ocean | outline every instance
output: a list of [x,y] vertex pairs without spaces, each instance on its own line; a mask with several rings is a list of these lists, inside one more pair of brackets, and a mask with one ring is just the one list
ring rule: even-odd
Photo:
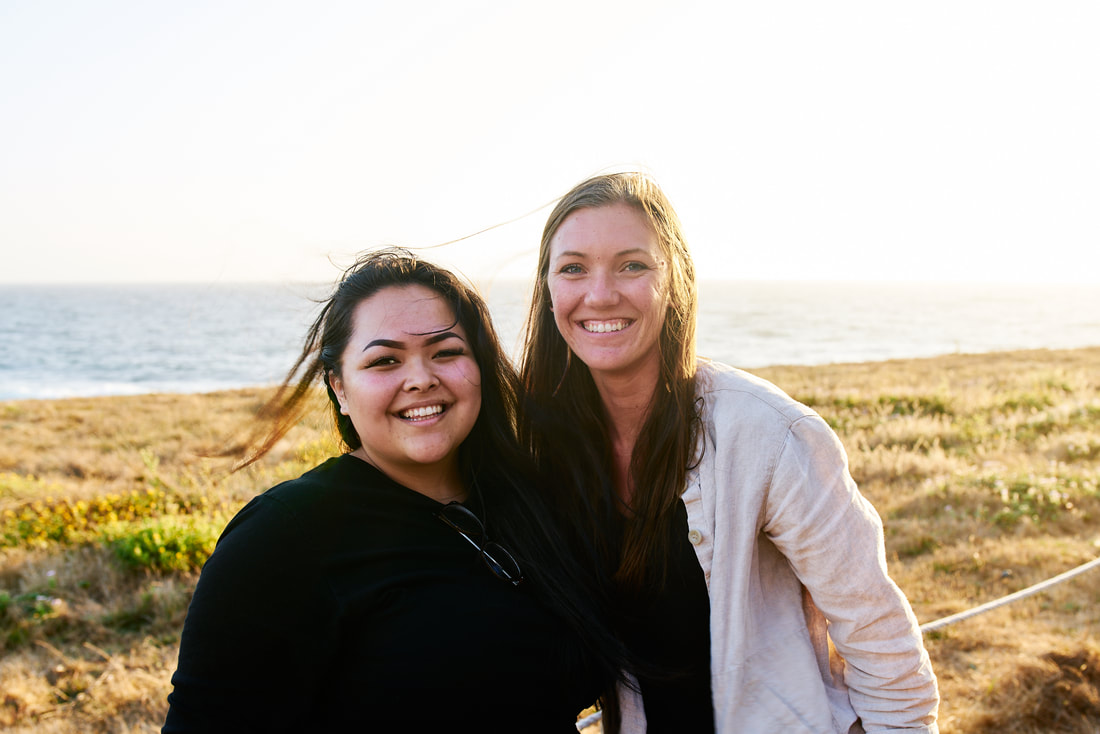
[[[218,284],[151,285],[0,285],[0,401],[159,392],[202,392],[279,382],[292,365],[306,328],[319,309],[312,299],[326,294],[328,284]],[[808,365],[1033,348],[1068,348],[1100,345],[1100,285],[1016,285],[718,282],[700,284],[699,354],[745,368],[782,364]],[[504,345],[517,353],[530,288],[526,282],[497,282],[485,291]]]

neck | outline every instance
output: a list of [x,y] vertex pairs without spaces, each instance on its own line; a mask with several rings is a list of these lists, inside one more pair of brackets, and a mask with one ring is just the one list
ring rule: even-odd
[[630,470],[630,466],[636,443],[648,416],[657,382],[656,374],[647,380],[637,375],[627,379],[620,379],[606,375],[599,376],[593,375],[608,421],[608,429],[614,457],[614,477],[617,491],[621,499],[629,505],[634,488]]
[[601,401],[609,419],[612,438],[618,442],[625,442],[632,449],[648,414],[659,379],[659,370],[655,364],[653,368],[642,373],[635,371],[628,374],[592,373],[593,380],[599,393]]
[[443,504],[453,501],[465,501],[469,495],[460,475],[457,461],[449,461],[438,464],[406,466],[382,466],[370,456],[363,446],[350,453],[370,464],[394,481],[412,490]]

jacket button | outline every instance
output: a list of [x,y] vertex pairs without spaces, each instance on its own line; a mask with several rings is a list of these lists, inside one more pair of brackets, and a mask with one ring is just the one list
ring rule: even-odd
[[689,531],[688,536],[689,542],[693,545],[698,545],[702,542],[703,538],[702,533],[698,530],[693,529]]

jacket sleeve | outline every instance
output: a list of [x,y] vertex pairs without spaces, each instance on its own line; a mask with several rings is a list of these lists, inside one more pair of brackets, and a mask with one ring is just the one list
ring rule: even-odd
[[184,624],[177,670],[171,679],[174,689],[168,698],[170,706],[162,733],[205,732],[288,732],[308,729],[308,713],[315,704],[318,682],[335,645],[335,601],[291,516],[272,499],[260,497],[252,501],[230,522],[202,572]]
[[766,501],[764,529],[778,549],[784,554],[815,604],[828,620],[828,634],[845,662],[845,679],[853,706],[866,732],[936,732],[937,685],[916,619],[905,596],[888,575],[881,519],[871,505],[859,492],[849,472],[846,454],[835,434],[818,415],[808,415],[793,422],[780,454]]

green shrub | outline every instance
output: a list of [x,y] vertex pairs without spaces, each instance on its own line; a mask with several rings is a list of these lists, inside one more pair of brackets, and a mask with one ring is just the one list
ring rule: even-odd
[[118,523],[107,526],[103,529],[101,537],[124,565],[137,569],[145,568],[157,572],[186,572],[199,570],[213,551],[220,533],[224,526],[224,522],[197,517],[166,516],[132,523]]
[[187,515],[206,516],[218,516],[228,510],[228,503],[223,500],[212,502],[205,496],[191,497],[149,488],[142,491],[131,491],[127,493],[111,493],[85,500],[75,500],[67,497],[34,499],[15,508],[5,509],[0,515],[0,546],[18,546],[45,547],[50,543],[75,544],[94,540],[102,527],[115,524]]

